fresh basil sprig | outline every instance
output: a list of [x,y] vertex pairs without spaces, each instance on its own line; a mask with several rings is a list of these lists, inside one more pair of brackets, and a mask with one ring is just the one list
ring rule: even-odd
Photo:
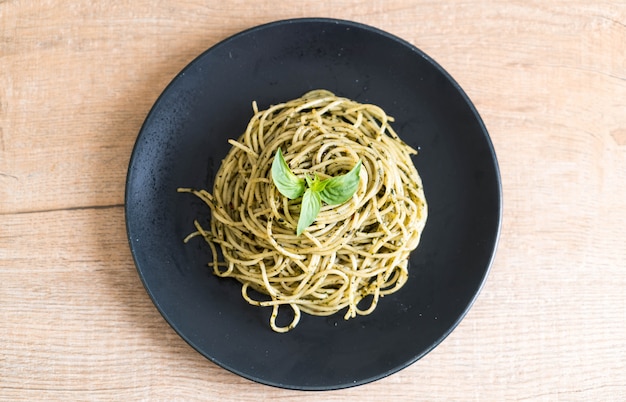
[[354,194],[358,188],[360,171],[362,164],[360,160],[348,173],[322,180],[315,174],[313,178],[308,175],[303,179],[296,176],[289,168],[283,156],[280,147],[276,153],[271,167],[272,179],[281,194],[292,200],[302,196],[301,210],[297,226],[297,232],[298,236],[309,226],[314,222],[321,208],[323,202],[330,205],[339,205],[349,200]]

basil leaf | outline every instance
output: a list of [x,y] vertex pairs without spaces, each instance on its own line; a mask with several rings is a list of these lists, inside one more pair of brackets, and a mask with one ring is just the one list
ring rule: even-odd
[[283,156],[280,147],[277,151],[272,163],[271,172],[273,181],[280,193],[291,200],[299,197],[305,192],[305,182],[303,179],[299,178],[292,173]]
[[314,222],[321,208],[321,203],[320,194],[314,191],[309,188],[305,192],[302,201],[300,215],[298,220],[297,229],[297,234],[298,236],[308,227]]
[[328,180],[321,181],[316,173],[313,180],[312,181],[308,183],[309,189],[310,188],[315,192],[319,192],[323,191],[326,186],[328,182]]
[[290,199],[295,199],[302,196],[300,216],[298,220],[297,231],[298,236],[315,221],[321,209],[322,201],[330,205],[336,205],[344,203],[353,196],[358,187],[362,162],[360,161],[346,174],[324,180],[320,180],[316,173],[312,179],[308,174],[303,175],[305,179],[296,177],[291,171],[282,154],[282,150],[278,148],[271,167],[272,180],[281,194]]
[[346,174],[334,177],[324,180],[326,184],[324,188],[319,193],[321,199],[326,203],[330,205],[336,205],[344,203],[352,197],[358,188],[360,171],[362,163],[359,159],[359,162]]

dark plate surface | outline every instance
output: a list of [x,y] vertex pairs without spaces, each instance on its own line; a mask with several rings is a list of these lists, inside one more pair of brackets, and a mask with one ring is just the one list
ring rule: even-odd
[[[218,43],[189,64],[167,87],[150,112],[137,138],[128,172],[126,192],[126,219],[130,246],[140,276],[150,297],[167,322],[196,350],[223,368],[255,381],[284,388],[315,390],[344,388],[380,379],[413,363],[441,342],[457,325],[469,309],[485,281],[496,249],[501,217],[501,190],[497,162],[487,131],[468,97],[444,70],[414,46],[385,32],[352,22],[324,19],[300,19],[277,22],[253,28]],[[342,313],[329,317],[303,316],[298,326],[286,335],[272,332],[267,322],[272,309],[249,306],[242,298],[238,282],[213,276],[207,266],[211,251],[200,238],[183,245],[183,238],[193,230],[193,219],[210,220],[209,209],[192,195],[176,193],[178,187],[212,188],[213,177],[230,146],[226,140],[240,136],[252,114],[251,101],[256,100],[261,108],[300,96],[307,91],[323,87],[341,96],[379,105],[397,119],[393,126],[406,142],[421,151],[414,160],[422,178],[429,207],[429,218],[419,247],[411,256],[409,282],[398,292],[382,299],[373,314],[344,322]]]

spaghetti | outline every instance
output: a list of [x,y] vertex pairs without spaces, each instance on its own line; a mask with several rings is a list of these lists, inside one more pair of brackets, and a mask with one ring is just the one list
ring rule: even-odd
[[[418,153],[402,141],[388,123],[394,121],[379,107],[338,97],[326,90],[315,90],[293,100],[260,111],[253,101],[254,114],[244,134],[236,141],[229,141],[232,146],[216,176],[212,192],[183,188],[178,191],[194,193],[210,207],[212,216],[210,227],[204,228],[195,220],[196,231],[184,240],[201,235],[211,247],[213,259],[209,264],[217,276],[234,278],[240,282],[243,299],[252,305],[273,307],[269,325],[276,332],[286,332],[297,326],[302,312],[326,317],[346,308],[344,319],[371,313],[376,307],[380,297],[396,292],[407,281],[409,255],[418,245],[427,217],[427,206],[420,178],[410,156]],[[295,175],[317,174],[322,179],[347,173],[360,159],[362,163],[357,192],[342,205],[323,205],[314,222],[298,237],[296,232],[301,200],[290,200],[279,193],[271,178],[271,164],[278,148],[283,150],[285,160]],[[290,306],[294,315],[287,325],[278,325],[277,319],[280,306]],[[218,248],[224,259],[220,263]]]

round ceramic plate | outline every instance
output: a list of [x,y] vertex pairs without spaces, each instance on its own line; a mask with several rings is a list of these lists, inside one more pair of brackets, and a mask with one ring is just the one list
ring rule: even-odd
[[[129,166],[126,188],[126,224],[131,250],[140,276],[150,297],[165,319],[187,343],[216,364],[246,378],[269,385],[293,389],[320,390],[344,388],[377,380],[411,365],[439,344],[457,325],[469,309],[485,281],[495,250],[501,221],[501,188],[496,158],[489,136],[474,106],[456,82],[440,66],[413,45],[380,30],[352,22],[324,19],[295,19],[254,27],[216,44],[185,67],[160,96],[147,117],[137,139]],[[240,136],[252,115],[252,102],[256,100],[261,108],[300,96],[319,87],[360,102],[377,104],[396,119],[393,126],[405,142],[420,151],[414,160],[422,179],[429,207],[429,217],[419,248],[410,256],[410,279],[399,292],[381,299],[373,314],[345,321],[342,313],[327,317],[303,316],[297,328],[285,334],[274,333],[267,324],[272,309],[249,306],[242,298],[238,281],[215,277],[207,266],[210,250],[200,237],[184,245],[183,238],[194,230],[193,219],[206,223],[210,220],[210,210],[193,195],[176,193],[178,186],[211,189],[214,175],[230,146],[226,140]]]

